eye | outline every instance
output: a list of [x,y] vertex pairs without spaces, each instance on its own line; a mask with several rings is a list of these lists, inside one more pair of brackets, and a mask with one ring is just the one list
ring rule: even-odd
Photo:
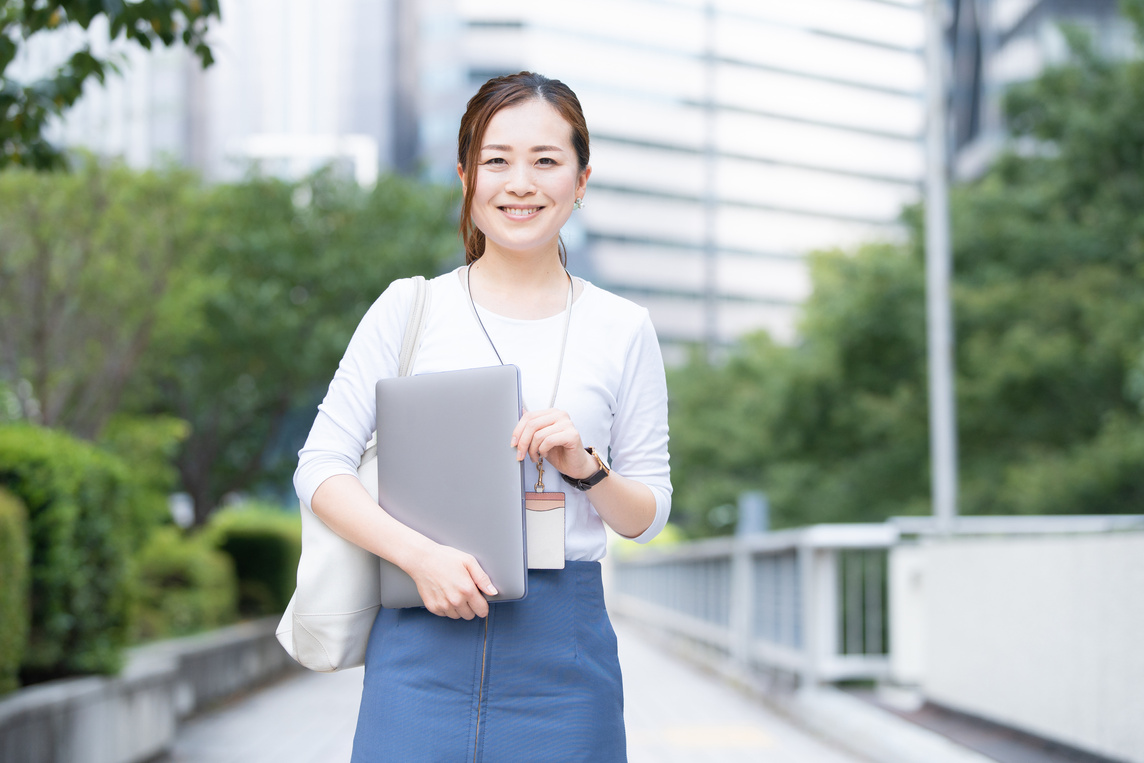
[[505,158],[501,157],[493,157],[481,163],[486,165],[499,164],[506,164]]
[[548,157],[541,157],[538,161],[539,164],[549,166],[555,166],[557,163],[555,159]]

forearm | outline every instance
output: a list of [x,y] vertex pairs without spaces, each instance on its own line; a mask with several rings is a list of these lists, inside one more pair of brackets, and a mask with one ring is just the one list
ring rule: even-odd
[[344,474],[327,478],[315,491],[310,504],[314,514],[338,535],[407,571],[419,556],[423,557],[435,543],[398,521],[380,507],[357,478]]
[[657,507],[654,494],[648,486],[638,481],[623,476],[613,471],[599,483],[587,490],[586,494],[598,514],[611,528],[624,537],[636,538],[650,527],[656,516]]
[[358,480],[350,475],[337,475],[326,480],[318,487],[311,501],[314,513],[336,533],[359,546],[395,564],[412,577],[427,609],[436,615],[468,619],[487,616],[489,607],[485,597],[498,594],[496,588],[472,555],[435,542],[399,522],[378,506]]

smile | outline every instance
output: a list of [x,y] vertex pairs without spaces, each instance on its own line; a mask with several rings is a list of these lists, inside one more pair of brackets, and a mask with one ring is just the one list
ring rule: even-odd
[[519,217],[527,217],[532,215],[539,211],[543,207],[526,207],[522,208],[518,207],[500,207],[500,209],[510,216]]

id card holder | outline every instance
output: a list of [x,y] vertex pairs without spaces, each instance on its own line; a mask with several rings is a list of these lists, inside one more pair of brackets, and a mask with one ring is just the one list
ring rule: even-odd
[[540,478],[537,483],[535,492],[525,492],[527,565],[528,569],[563,569],[565,565],[565,494],[561,492],[543,492],[543,467],[540,465]]

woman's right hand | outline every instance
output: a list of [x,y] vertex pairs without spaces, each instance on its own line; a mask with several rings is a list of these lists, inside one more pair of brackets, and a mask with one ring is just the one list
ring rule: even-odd
[[418,591],[427,609],[434,614],[451,618],[470,620],[474,617],[486,617],[490,608],[484,595],[496,595],[497,591],[489,577],[472,555],[442,544],[434,544],[423,553],[418,555],[417,562],[406,570],[416,583]]

